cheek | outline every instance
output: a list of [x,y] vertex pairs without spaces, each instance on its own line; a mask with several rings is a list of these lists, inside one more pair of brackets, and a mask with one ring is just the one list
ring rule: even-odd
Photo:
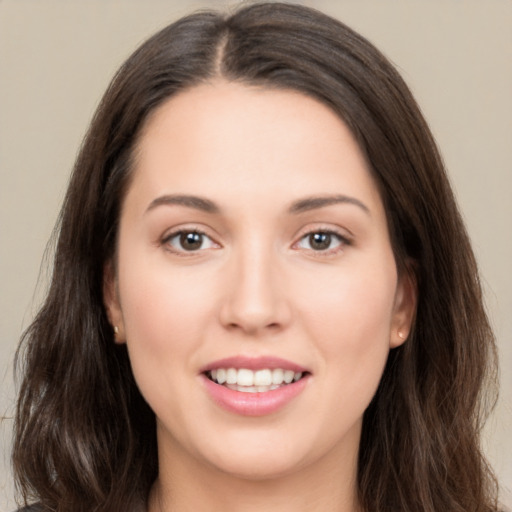
[[156,261],[151,264],[131,266],[137,264],[132,261],[130,267],[139,269],[138,273],[120,272],[119,279],[128,350],[132,369],[137,386],[147,402],[158,418],[173,432],[180,432],[191,410],[199,401],[191,398],[190,377],[197,369],[196,355],[208,330],[205,323],[210,314],[211,303],[204,279],[202,285],[185,272],[170,272],[168,265],[162,265]]
[[311,339],[315,340],[320,361],[325,361],[326,369],[332,379],[339,386],[356,391],[363,388],[374,389],[378,384],[389,352],[390,332],[393,314],[397,276],[393,259],[373,265],[351,266],[350,271],[333,273],[323,283],[317,280],[315,291],[310,300],[301,302],[299,317]]
[[[139,255],[134,251],[129,254],[124,254],[119,270],[119,288],[128,348],[135,377],[140,387],[144,388],[146,382],[163,383],[167,387],[182,374],[188,370],[194,362],[192,356],[201,343],[206,332],[205,323],[211,315],[213,296],[209,284],[197,271],[189,272],[185,269],[173,270],[166,260],[165,255],[150,255],[146,252]],[[131,272],[135,267],[138,272]]]

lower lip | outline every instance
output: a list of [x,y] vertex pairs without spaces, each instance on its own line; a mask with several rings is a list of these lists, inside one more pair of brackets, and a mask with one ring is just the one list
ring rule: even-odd
[[248,416],[262,416],[271,414],[278,411],[285,406],[304,390],[309,376],[306,376],[297,381],[290,384],[284,385],[277,389],[264,392],[251,393],[232,390],[222,385],[215,383],[203,374],[202,377],[206,390],[215,403],[225,410],[239,415]]

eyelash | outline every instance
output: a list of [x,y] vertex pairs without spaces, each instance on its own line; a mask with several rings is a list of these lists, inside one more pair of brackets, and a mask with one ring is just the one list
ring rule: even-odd
[[[334,238],[338,241],[338,245],[332,248],[316,250],[311,248],[305,248],[305,250],[318,256],[323,257],[332,255],[342,251],[344,247],[351,245],[352,241],[346,236],[331,228],[327,229],[317,228],[302,234],[298,241],[294,243],[292,247],[295,247],[313,235],[322,235],[330,237],[329,242]],[[212,245],[220,246],[206,233],[202,230],[195,228],[189,229],[182,229],[169,233],[163,238],[161,243],[170,252],[179,256],[186,257],[190,257],[204,249],[199,248],[195,250],[177,249],[173,247],[170,242],[174,239],[186,235],[198,235],[202,237],[201,242],[202,246],[204,242],[204,238],[208,239]],[[178,243],[182,242],[178,238]]]

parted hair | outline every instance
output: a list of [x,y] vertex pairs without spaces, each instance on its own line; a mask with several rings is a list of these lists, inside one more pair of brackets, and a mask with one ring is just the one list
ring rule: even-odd
[[105,512],[143,509],[150,488],[158,473],[155,418],[135,384],[125,345],[114,344],[102,297],[104,269],[114,256],[121,205],[130,181],[135,146],[147,117],[172,95],[215,79],[277,89],[298,91],[328,105],[349,127],[367,159],[384,204],[398,271],[412,273],[418,289],[418,305],[412,332],[405,344],[391,351],[377,392],[364,415],[357,476],[360,502],[365,512],[488,512],[497,510],[495,481],[480,449],[479,436],[483,421],[494,400],[496,375],[495,344],[484,309],[476,262],[436,144],[411,93],[393,66],[371,43],[340,22],[310,8],[292,4],[264,3],[245,5],[230,13],[203,11],[187,16],[161,30],[136,50],[117,72],[99,105],[78,156],[56,228],[53,272],[46,300],[20,342],[17,357],[19,388],[12,459],[17,487],[22,503],[39,502],[43,512]]

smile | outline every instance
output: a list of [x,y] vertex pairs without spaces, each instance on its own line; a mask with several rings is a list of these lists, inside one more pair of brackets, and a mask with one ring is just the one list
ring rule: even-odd
[[309,369],[287,360],[271,356],[253,357],[235,356],[216,361],[207,365],[200,370],[200,376],[207,394],[216,405],[228,412],[244,416],[262,416],[279,412],[304,392],[311,380],[312,375]]
[[283,386],[296,382],[302,378],[304,372],[296,372],[279,368],[272,369],[266,368],[257,370],[253,370],[245,368],[218,368],[207,372],[208,378],[214,382],[235,391],[250,393],[260,393],[275,390]]

